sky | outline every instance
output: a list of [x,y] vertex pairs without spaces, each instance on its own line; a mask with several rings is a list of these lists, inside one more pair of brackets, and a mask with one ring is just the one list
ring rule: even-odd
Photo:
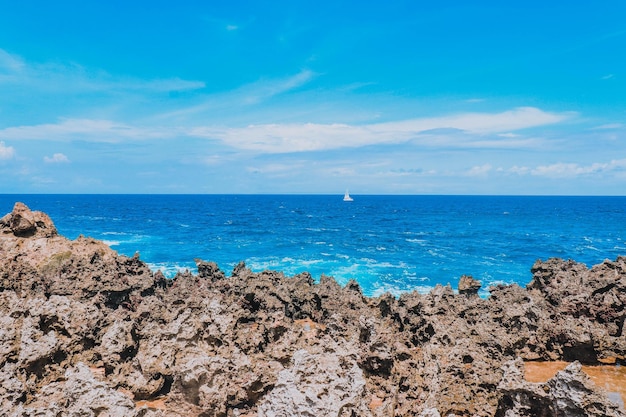
[[273,193],[354,194],[626,195],[626,2],[620,1],[391,1],[158,1],[0,1],[0,193]]

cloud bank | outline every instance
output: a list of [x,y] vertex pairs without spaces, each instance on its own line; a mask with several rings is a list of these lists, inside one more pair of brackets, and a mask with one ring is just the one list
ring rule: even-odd
[[[373,145],[402,143],[411,140],[419,139],[421,135],[442,136],[432,134],[438,130],[453,130],[475,135],[477,140],[472,141],[473,145],[467,143],[456,143],[462,146],[474,146],[478,147],[491,146],[499,147],[518,146],[522,143],[509,132],[556,123],[573,117],[574,113],[552,113],[531,107],[522,107],[499,113],[468,113],[432,118],[421,118],[363,125],[306,123],[302,124],[274,124],[252,125],[241,128],[227,128],[221,129],[209,126],[195,128],[190,131],[190,135],[220,140],[233,147],[246,150],[271,153],[281,153],[315,151],[343,148],[352,148]],[[503,133],[502,140],[484,142],[482,135]]]
[[[68,119],[52,124],[12,127],[0,130],[0,140],[27,140],[32,139],[65,141],[79,138],[92,141],[113,142],[190,137],[218,140],[235,149],[264,153],[283,153],[321,151],[344,148],[355,148],[376,145],[394,144],[415,141],[427,146],[442,146],[482,148],[486,147],[499,148],[526,147],[532,144],[531,140],[520,138],[511,132],[561,122],[572,117],[572,113],[551,113],[530,106],[497,113],[470,113],[432,118],[420,118],[375,124],[355,125],[338,123],[328,124],[309,123],[295,124],[268,124],[221,128],[213,126],[188,127],[184,126],[164,126],[146,127],[106,120]],[[487,136],[507,131],[494,139]]]

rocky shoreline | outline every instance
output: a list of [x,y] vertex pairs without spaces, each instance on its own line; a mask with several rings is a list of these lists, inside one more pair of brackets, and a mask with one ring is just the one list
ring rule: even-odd
[[[532,265],[533,279],[525,289],[516,285],[492,287],[486,300],[477,295],[480,283],[468,276],[462,278],[457,292],[439,285],[428,294],[409,293],[399,296],[364,297],[356,281],[342,287],[328,276],[316,283],[306,272],[289,278],[274,270],[254,274],[241,263],[228,276],[213,263],[197,260],[198,274],[180,273],[172,280],[152,271],[137,257],[120,256],[100,241],[84,237],[71,241],[59,235],[48,216],[17,202],[12,212],[0,218],[0,409],[7,416],[395,416],[625,416],[617,397],[596,384],[581,370],[581,364],[619,364],[626,360],[626,257],[591,267],[555,258]],[[571,363],[547,382],[530,382],[524,377],[525,361],[559,361]]]

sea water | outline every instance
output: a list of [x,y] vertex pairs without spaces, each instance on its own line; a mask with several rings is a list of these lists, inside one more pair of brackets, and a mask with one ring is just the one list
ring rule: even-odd
[[71,239],[83,235],[102,240],[121,254],[132,256],[137,252],[150,267],[172,277],[179,271],[188,269],[195,273],[195,258],[215,262],[228,275],[241,260],[256,273],[268,269],[282,271],[288,276],[307,271],[317,280],[323,274],[335,277],[342,285],[352,278],[359,283],[366,295],[393,294],[414,290],[425,292],[438,284],[456,286],[461,275],[471,275],[483,283],[482,295],[486,295],[489,285],[515,283],[526,285],[532,277],[530,270],[535,260],[556,257],[575,260],[591,266],[626,253],[626,197],[440,196],[376,196],[354,195],[354,202],[342,202],[343,195],[0,195],[0,216],[11,211],[15,201],[22,201],[32,209],[48,213],[61,234]]

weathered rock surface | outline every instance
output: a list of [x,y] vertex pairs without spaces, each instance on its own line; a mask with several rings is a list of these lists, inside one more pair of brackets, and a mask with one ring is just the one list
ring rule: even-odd
[[581,371],[581,364],[577,361],[572,363],[545,384],[526,382],[523,377],[523,363],[519,360],[507,362],[503,367],[505,372],[498,388],[503,393],[496,415],[498,417],[527,416],[608,416],[620,416],[624,414],[617,405],[607,400],[606,393],[599,391],[587,375]]
[[0,219],[0,233],[5,234],[12,234],[18,237],[31,237],[36,235],[42,237],[52,237],[57,235],[57,231],[51,219],[44,213],[36,211],[32,211],[23,203],[17,202],[11,212]]
[[[0,218],[0,411],[9,416],[310,416],[621,416],[625,413],[583,374],[575,361],[589,364],[626,361],[626,336],[622,333],[626,316],[626,257],[589,268],[576,262],[553,259],[533,265],[533,280],[526,289],[516,285],[492,287],[486,300],[477,296],[481,284],[469,276],[462,279],[457,293],[449,287],[438,286],[428,294],[408,293],[396,298],[388,294],[375,298],[365,298],[354,280],[344,287],[324,275],[317,284],[306,272],[289,278],[273,270],[254,274],[241,262],[228,277],[215,263],[197,260],[198,274],[180,273],[171,281],[152,271],[137,257],[122,257],[100,242],[82,236],[72,242],[57,234],[51,219],[17,202],[12,213]],[[544,385],[524,381],[522,360],[558,360],[575,362]]]

